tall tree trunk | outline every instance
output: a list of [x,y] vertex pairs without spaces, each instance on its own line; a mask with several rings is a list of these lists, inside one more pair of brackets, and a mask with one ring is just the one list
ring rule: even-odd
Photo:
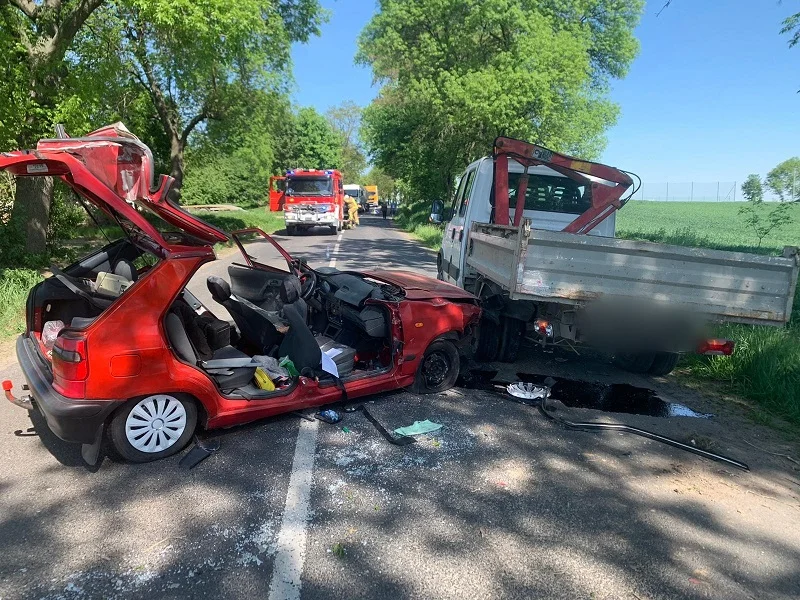
[[16,183],[16,192],[11,217],[12,229],[24,233],[26,254],[44,254],[47,250],[47,231],[54,185],[53,177],[18,177]]
[[170,171],[170,176],[174,179],[174,183],[169,195],[173,201],[178,202],[181,196],[181,189],[183,184],[185,165],[184,156],[185,146],[180,139],[173,138],[171,142]]

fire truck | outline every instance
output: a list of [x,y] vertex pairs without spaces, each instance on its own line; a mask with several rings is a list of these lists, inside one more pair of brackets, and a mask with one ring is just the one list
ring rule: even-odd
[[337,170],[292,169],[286,172],[284,199],[284,215],[287,234],[294,235],[303,230],[309,230],[315,227],[328,227],[334,233],[341,231],[344,221],[344,193],[341,173]]

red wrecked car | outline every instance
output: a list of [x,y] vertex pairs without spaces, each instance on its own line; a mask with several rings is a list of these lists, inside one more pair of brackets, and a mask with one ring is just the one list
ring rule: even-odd
[[[65,441],[81,443],[85,460],[95,463],[105,432],[122,458],[143,463],[175,454],[187,444],[198,426],[208,429],[227,427],[278,414],[409,386],[419,393],[443,391],[453,385],[459,373],[459,349],[467,343],[481,313],[476,297],[454,286],[409,272],[343,272],[333,268],[314,269],[292,257],[260,229],[227,234],[184,211],[169,199],[171,177],[153,178],[151,151],[119,123],[80,138],[41,140],[36,150],[0,153],[0,167],[17,176],[56,176],[120,225],[126,236],[46,278],[30,291],[26,306],[27,328],[16,342],[16,353],[28,384],[29,396],[15,398],[10,381],[2,383],[9,401],[42,414],[53,432]],[[242,260],[228,267],[228,280],[210,276],[206,284],[215,304],[205,307],[186,287],[200,266],[216,259],[212,245],[232,239],[242,252]],[[258,253],[267,246],[284,262],[279,266],[258,260]],[[214,315],[229,314],[233,322]]]

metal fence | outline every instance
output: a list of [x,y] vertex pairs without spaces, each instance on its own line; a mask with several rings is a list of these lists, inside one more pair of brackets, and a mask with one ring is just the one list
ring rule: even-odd
[[645,181],[633,197],[637,200],[658,201],[704,201],[727,202],[744,200],[738,182],[732,181],[706,182],[659,182],[653,183]]

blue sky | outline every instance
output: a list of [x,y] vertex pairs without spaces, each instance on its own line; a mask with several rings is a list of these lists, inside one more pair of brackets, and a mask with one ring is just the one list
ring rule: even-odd
[[[782,18],[800,10],[799,0],[727,0],[675,0],[657,19],[655,15],[664,2],[650,0],[637,33],[642,49],[626,78],[613,84],[612,97],[622,108],[618,122],[608,133],[608,144],[602,160],[639,174],[646,182],[741,181],[750,173],[764,174],[782,160],[800,153],[800,46],[789,50],[786,37],[778,34]],[[372,0],[322,0],[332,14],[320,37],[293,48],[296,103],[323,111],[348,99],[364,107],[378,94],[369,69],[353,64],[357,36],[374,11]]]

